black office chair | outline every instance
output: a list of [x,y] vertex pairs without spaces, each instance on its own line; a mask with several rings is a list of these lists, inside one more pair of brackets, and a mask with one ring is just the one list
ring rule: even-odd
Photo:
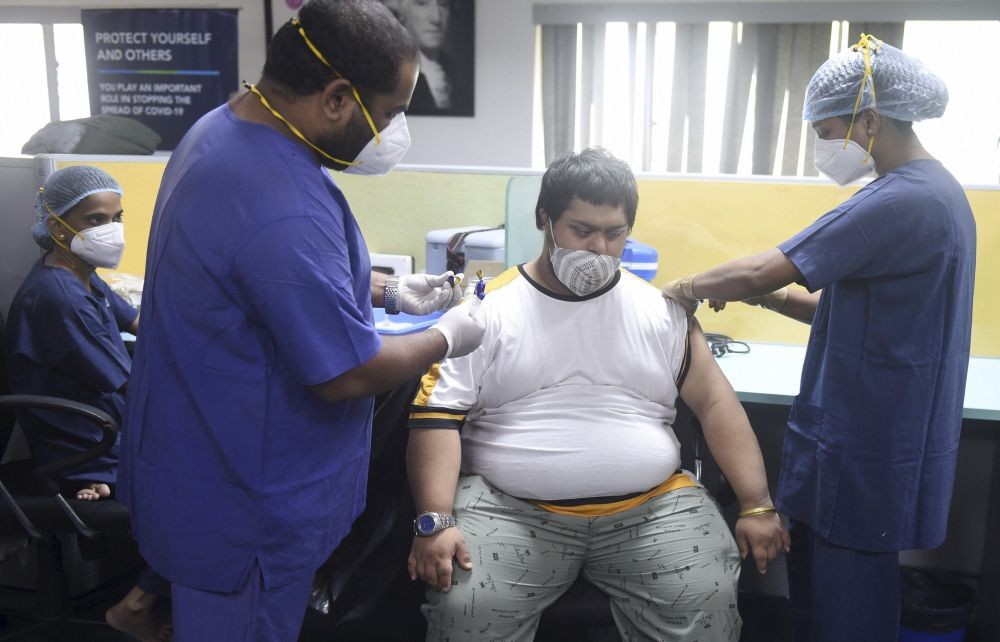
[[[5,613],[24,615],[38,622],[51,639],[57,639],[66,624],[73,621],[68,577],[63,562],[61,535],[76,535],[81,541],[81,550],[99,549],[100,534],[113,533],[128,534],[131,528],[128,510],[118,501],[106,499],[94,502],[66,499],[60,491],[58,480],[74,469],[107,453],[114,445],[118,430],[117,422],[99,409],[66,399],[33,395],[5,395],[0,395],[0,412],[4,422],[0,427],[0,452],[6,451],[13,430],[11,410],[24,431],[55,429],[41,421],[31,410],[66,412],[94,422],[102,431],[102,440],[79,453],[51,463],[36,466],[30,458],[23,458],[0,465],[0,536],[7,538],[27,537],[35,547],[37,566],[34,607],[18,613],[24,607],[6,605]],[[0,362],[0,391],[6,392],[5,371]],[[16,636],[24,635],[25,630],[18,630]]]
[[406,475],[405,458],[408,435],[406,427],[410,405],[419,384],[419,377],[377,397],[375,401],[366,508],[353,525],[351,531],[321,568],[317,571],[300,641],[400,642],[424,640],[426,624],[418,609],[423,599],[423,584],[408,580],[406,562],[413,536],[411,523],[414,511]]

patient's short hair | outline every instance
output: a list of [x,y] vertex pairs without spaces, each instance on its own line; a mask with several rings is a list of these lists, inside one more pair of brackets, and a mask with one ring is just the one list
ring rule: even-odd
[[567,152],[552,162],[543,176],[541,188],[535,211],[536,227],[541,230],[543,226],[542,212],[544,211],[553,222],[557,221],[575,196],[593,205],[623,206],[629,226],[634,224],[638,200],[638,193],[634,175],[627,164],[602,148],[588,148],[579,153]]

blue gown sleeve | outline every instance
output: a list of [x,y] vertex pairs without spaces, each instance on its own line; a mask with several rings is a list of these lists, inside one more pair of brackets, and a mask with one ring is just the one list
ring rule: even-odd
[[121,337],[110,329],[90,305],[75,309],[74,314],[67,315],[64,330],[71,348],[63,359],[55,366],[68,374],[73,375],[104,392],[113,392],[122,388],[128,381],[131,365]]
[[[303,385],[316,385],[328,381],[367,362],[376,355],[381,347],[381,341],[370,319],[371,301],[358,301],[355,292],[355,277],[351,269],[350,252],[343,231],[333,218],[327,221],[311,216],[291,216],[263,227],[250,238],[235,256],[233,267],[234,278],[249,308],[251,318],[266,330],[281,359]],[[362,277],[370,280],[370,273]]]
[[13,351],[30,359],[38,365],[63,372],[71,378],[82,381],[104,392],[116,392],[127,382],[130,370],[130,362],[119,334],[113,332],[89,299],[72,296],[69,292],[54,289],[46,296],[40,297],[19,316],[19,343]]
[[138,310],[122,297],[115,292],[102,280],[95,276],[98,285],[102,290],[111,307],[113,313],[119,330],[124,331],[128,330],[138,315]]
[[834,282],[846,278],[872,277],[892,271],[887,251],[892,244],[895,218],[891,192],[892,176],[886,176],[883,181],[866,186],[847,201],[824,215],[797,235],[777,246],[802,274],[810,293],[822,289]]

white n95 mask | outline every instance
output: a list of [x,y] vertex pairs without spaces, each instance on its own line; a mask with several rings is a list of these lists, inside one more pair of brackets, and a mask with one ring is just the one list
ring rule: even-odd
[[70,250],[91,265],[96,267],[113,268],[118,266],[125,244],[123,223],[113,222],[107,224],[83,230],[73,236],[70,246]]
[[620,258],[608,255],[599,254],[585,250],[571,250],[559,247],[556,243],[550,219],[549,224],[554,248],[549,256],[556,276],[562,284],[579,297],[585,296],[598,290],[608,283],[620,267]]
[[356,164],[347,167],[343,173],[367,175],[384,175],[389,173],[399,162],[405,154],[411,143],[404,113],[398,113],[390,123],[379,135],[381,142],[377,142],[375,136],[371,139],[354,160]]
[[844,186],[874,171],[875,167],[875,162],[865,149],[852,140],[838,139],[831,140],[817,139],[814,148],[814,162],[816,169],[826,175],[840,185]]

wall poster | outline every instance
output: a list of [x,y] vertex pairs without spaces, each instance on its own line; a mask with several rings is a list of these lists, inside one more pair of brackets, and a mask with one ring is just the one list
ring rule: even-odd
[[160,149],[172,150],[194,122],[204,114],[226,101],[231,93],[237,89],[238,59],[237,9],[93,9],[81,11],[87,61],[91,113],[124,116],[140,121],[158,133],[162,140]]
[[394,13],[415,39],[421,51],[420,73],[407,115],[474,116],[475,22],[475,0],[380,0]]

